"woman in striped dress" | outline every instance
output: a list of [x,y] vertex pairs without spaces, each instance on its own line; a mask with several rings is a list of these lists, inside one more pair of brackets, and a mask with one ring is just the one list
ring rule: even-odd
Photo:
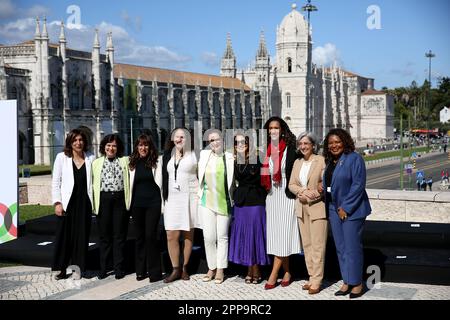
[[274,256],[273,268],[267,283],[266,282],[265,289],[273,289],[278,285],[277,281],[280,268],[283,267],[284,273],[281,283],[282,287],[288,286],[292,281],[292,277],[289,265],[289,255],[301,253],[301,244],[300,235],[295,212],[295,200],[296,196],[289,191],[288,186],[294,162],[297,158],[296,147],[296,140],[285,121],[278,117],[272,117],[266,123],[263,128],[267,130],[268,138],[268,146],[265,159],[262,168],[261,176],[262,184],[268,192],[266,201],[267,223],[267,253]]

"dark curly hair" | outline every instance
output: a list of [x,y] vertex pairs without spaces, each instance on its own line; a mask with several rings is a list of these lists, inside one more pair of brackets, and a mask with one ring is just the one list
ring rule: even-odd
[[296,149],[296,138],[285,121],[279,117],[275,116],[273,116],[267,120],[263,128],[267,130],[267,143],[270,143],[270,141],[269,126],[272,121],[277,121],[280,125],[281,129],[280,136],[285,141],[287,146],[290,146]]
[[324,142],[323,151],[323,155],[325,158],[327,164],[331,161],[332,161],[333,157],[328,147],[328,141],[331,136],[337,136],[342,141],[344,148],[344,153],[347,154],[351,153],[355,151],[355,145],[353,140],[351,136],[346,130],[339,128],[335,128],[330,130],[326,136]]
[[145,165],[147,169],[156,168],[158,160],[158,152],[152,139],[150,135],[142,134],[135,140],[133,152],[129,157],[130,160],[129,165],[130,169],[134,170],[138,161],[140,157],[138,150],[138,147],[141,143],[149,146],[149,152],[145,161]]
[[68,157],[72,157],[73,155],[72,143],[74,142],[76,137],[80,135],[81,136],[84,143],[83,147],[83,151],[87,153],[88,147],[88,143],[86,135],[83,130],[77,129],[73,129],[67,134],[66,138],[63,153]]
[[122,157],[124,153],[124,145],[119,135],[117,134],[109,134],[104,137],[101,141],[99,148],[99,152],[104,156],[106,155],[106,151],[105,150],[106,144],[114,142],[116,142],[117,147],[117,151],[116,156],[118,157]]

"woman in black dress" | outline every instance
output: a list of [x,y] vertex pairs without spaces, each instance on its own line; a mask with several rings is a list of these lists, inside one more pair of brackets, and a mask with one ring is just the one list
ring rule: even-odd
[[[69,265],[78,267],[79,273],[84,272],[86,268],[86,261],[91,222],[92,209],[91,164],[95,157],[91,154],[87,154],[88,145],[86,135],[80,130],[74,129],[67,136],[65,143],[64,152],[59,153],[56,158],[54,164],[52,182],[52,199],[57,217],[57,226],[52,269],[60,271],[55,277],[56,281],[67,277],[66,270]],[[81,277],[81,274],[76,275]]]

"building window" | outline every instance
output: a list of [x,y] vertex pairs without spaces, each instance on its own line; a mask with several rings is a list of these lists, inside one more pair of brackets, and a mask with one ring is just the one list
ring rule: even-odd
[[288,73],[291,73],[292,71],[292,59],[290,58],[289,57],[287,61],[288,69]]
[[291,108],[291,95],[292,94],[288,93],[286,95],[286,104],[287,108]]

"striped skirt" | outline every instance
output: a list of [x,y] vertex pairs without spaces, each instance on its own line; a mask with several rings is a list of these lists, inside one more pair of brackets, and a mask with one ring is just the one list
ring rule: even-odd
[[[267,253],[273,255],[280,257],[285,257],[302,252],[302,248],[299,228],[295,211],[295,199],[288,199],[285,193],[285,187],[272,187],[272,188],[266,200],[267,224]],[[282,182],[286,181],[284,176]]]

